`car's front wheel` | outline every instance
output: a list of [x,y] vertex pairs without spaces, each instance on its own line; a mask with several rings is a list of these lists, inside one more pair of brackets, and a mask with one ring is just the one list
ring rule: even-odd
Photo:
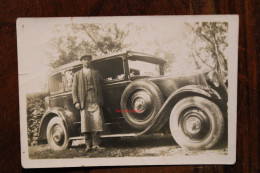
[[212,147],[221,139],[224,129],[224,120],[223,115],[221,111],[217,105],[211,101],[205,98],[197,96],[193,96],[182,99],[178,102],[174,107],[171,112],[170,119],[169,124],[170,122],[170,129],[173,137],[177,143],[181,146],[185,148],[192,149],[208,149]]
[[69,143],[68,135],[67,131],[64,125],[63,120],[59,117],[53,117],[49,122],[47,128],[47,133],[46,131],[47,139],[48,143],[51,149],[56,150],[63,150],[69,147],[70,141]]

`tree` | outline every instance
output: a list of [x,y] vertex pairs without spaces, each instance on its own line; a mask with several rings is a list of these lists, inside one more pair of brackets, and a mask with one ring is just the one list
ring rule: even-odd
[[56,32],[60,32],[64,28],[68,30],[68,34],[53,38],[51,41],[51,45],[57,50],[58,56],[57,58],[53,56],[51,64],[50,62],[51,67],[55,68],[73,61],[77,60],[82,54],[87,53],[91,53],[95,56],[105,54],[121,51],[130,45],[124,43],[125,38],[129,35],[129,25],[126,25],[126,28],[120,28],[115,24],[71,24],[73,25],[60,26],[56,26]]
[[72,28],[76,31],[80,31],[87,35],[90,38],[94,48],[96,54],[100,53],[102,54],[106,54],[110,53],[117,52],[127,47],[127,46],[124,42],[125,38],[128,36],[129,32],[129,28],[125,30],[121,29],[118,28],[117,24],[113,23],[115,24],[102,24],[104,25],[98,24],[83,24],[76,26]]
[[162,49],[157,49],[155,53],[155,56],[162,57],[163,57],[163,58],[166,62],[165,66],[164,67],[165,73],[171,72],[172,69],[171,68],[172,64],[175,60],[175,54],[171,51],[167,50],[169,51],[160,50]]
[[202,22],[200,23],[198,22],[194,24],[187,24],[191,32],[190,38],[191,38],[190,46],[192,50],[191,53],[191,57],[193,57],[196,65],[197,65],[197,68],[201,68],[202,65],[206,66],[219,72],[220,76],[220,77],[225,85],[227,82],[227,73],[228,69],[227,62],[227,58],[224,53],[225,50],[228,45],[227,41],[228,23],[226,22]]

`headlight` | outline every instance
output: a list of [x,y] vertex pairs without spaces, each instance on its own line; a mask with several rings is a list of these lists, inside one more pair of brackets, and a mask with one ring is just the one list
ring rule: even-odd
[[213,83],[215,87],[219,87],[220,84],[219,81],[217,73],[214,71],[212,71],[208,73],[208,77],[212,83]]

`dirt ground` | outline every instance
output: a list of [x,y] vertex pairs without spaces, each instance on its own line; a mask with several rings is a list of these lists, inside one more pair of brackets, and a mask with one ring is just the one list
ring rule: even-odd
[[181,148],[173,139],[171,135],[163,135],[157,134],[151,136],[151,135],[136,137],[126,137],[118,139],[107,139],[102,141],[102,146],[106,148],[102,151],[92,150],[86,154],[85,151],[85,145],[83,140],[73,141],[72,147],[64,151],[55,151],[51,150],[47,144],[43,144],[36,146],[29,146],[29,157],[32,159],[71,158],[87,158],[110,157],[136,157],[159,156],[166,156],[187,155],[185,156],[194,155],[208,155],[206,156],[215,155],[227,155],[227,144],[223,143],[209,150],[189,150]]

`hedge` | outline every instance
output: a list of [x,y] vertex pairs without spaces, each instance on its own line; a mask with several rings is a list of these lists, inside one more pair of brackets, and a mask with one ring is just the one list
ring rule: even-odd
[[47,95],[47,93],[46,92],[43,92],[39,93],[34,93],[28,94],[26,95],[27,109],[27,131],[28,143],[29,145],[33,145],[37,144],[36,140],[37,141],[40,123],[42,117],[45,111],[45,106],[44,99]]

